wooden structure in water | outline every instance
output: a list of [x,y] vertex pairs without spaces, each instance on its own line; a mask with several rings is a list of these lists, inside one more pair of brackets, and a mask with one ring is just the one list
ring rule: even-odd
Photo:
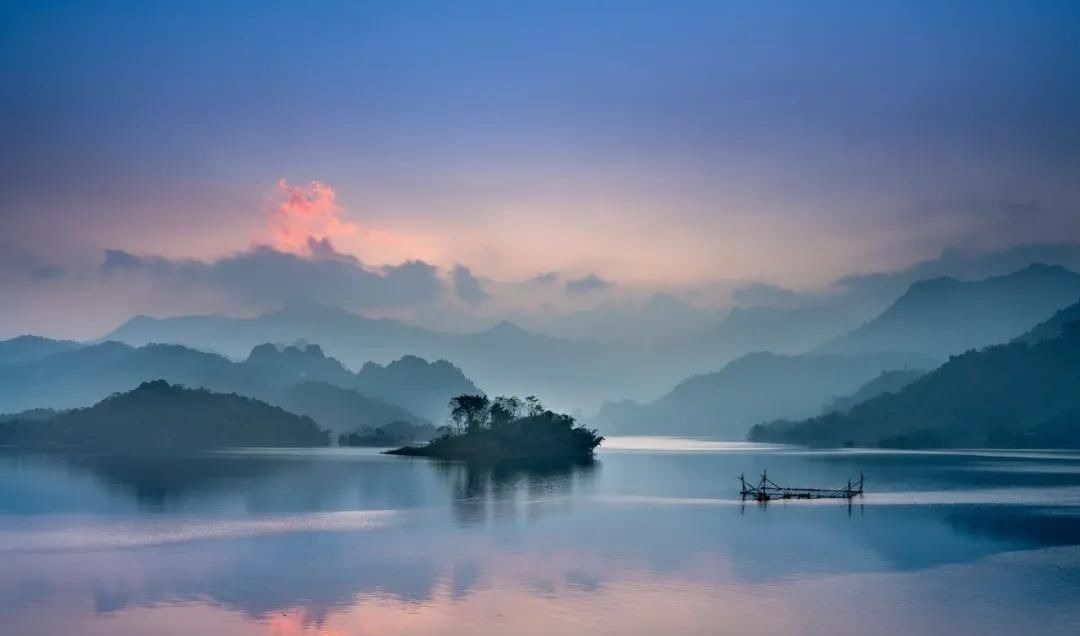
[[751,498],[760,502],[765,502],[775,499],[850,499],[863,494],[863,477],[861,473],[858,482],[853,482],[849,479],[846,487],[832,489],[810,488],[797,488],[780,486],[768,478],[767,473],[764,470],[759,481],[756,485],[746,481],[741,473],[739,479],[741,483],[741,494],[744,499]]

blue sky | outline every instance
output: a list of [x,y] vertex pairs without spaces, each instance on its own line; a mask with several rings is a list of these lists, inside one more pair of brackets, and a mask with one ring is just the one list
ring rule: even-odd
[[306,189],[315,180],[333,189],[339,216],[356,230],[328,236],[338,251],[373,267],[420,259],[448,272],[457,263],[488,279],[514,280],[551,271],[627,283],[684,284],[743,278],[805,289],[848,272],[900,267],[952,245],[987,248],[1032,241],[1080,239],[1080,4],[1073,2],[576,2],[184,2],[6,2],[0,13],[0,264],[13,280],[16,268],[65,270],[99,264],[106,248],[173,259],[218,259],[268,241],[267,219],[281,203],[281,182]]

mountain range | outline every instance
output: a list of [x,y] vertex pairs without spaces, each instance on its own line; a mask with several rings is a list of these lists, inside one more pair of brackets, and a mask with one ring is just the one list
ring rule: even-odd
[[[1035,264],[1063,267],[1073,271],[1080,271],[1080,244],[1034,244],[995,251],[944,250],[939,256],[896,271],[853,275],[840,278],[823,291],[810,293],[787,292],[782,303],[739,304],[712,326],[700,331],[688,331],[681,342],[669,343],[666,347],[695,362],[695,368],[702,369],[701,361],[711,364],[710,369],[741,355],[755,351],[791,354],[810,352],[833,352],[821,345],[840,338],[880,315],[914,286],[931,279],[950,278],[962,283],[1009,275]],[[1046,317],[1033,310],[1034,322]],[[1005,336],[1016,335],[1028,327],[1022,327]],[[1066,299],[1059,307],[1074,301],[1074,297]],[[940,351],[927,352],[940,357]]]
[[850,393],[885,370],[929,367],[934,361],[918,354],[890,353],[847,355],[780,355],[762,352],[745,355],[729,363],[717,372],[695,376],[681,382],[671,391],[654,402],[642,404],[627,401],[606,404],[590,423],[606,434],[645,434],[698,435],[728,439],[742,439],[751,425],[767,420],[816,414],[836,396]]
[[855,406],[873,398],[889,393],[895,393],[924,375],[927,371],[915,369],[903,369],[886,371],[862,385],[852,394],[835,398],[823,408],[822,414],[827,414],[833,412],[848,412]]
[[[559,410],[592,410],[616,396],[648,401],[660,395],[679,379],[716,370],[737,357],[759,350],[783,354],[899,351],[910,350],[943,360],[956,350],[998,342],[997,337],[1012,337],[1068,302],[1072,283],[1061,285],[1047,300],[1036,298],[1027,308],[1009,309],[1024,296],[1005,291],[1001,298],[986,300],[986,311],[1001,309],[1007,313],[1000,324],[982,331],[960,327],[962,317],[946,315],[957,308],[945,297],[941,317],[928,310],[914,311],[915,320],[927,322],[927,332],[892,334],[891,318],[881,316],[904,295],[921,293],[919,281],[946,276],[957,285],[1013,273],[1035,262],[1080,269],[1080,246],[1043,244],[992,252],[945,251],[938,257],[899,271],[843,277],[821,293],[800,293],[780,289],[775,294],[751,295],[727,314],[698,309],[668,294],[656,294],[643,303],[609,303],[573,314],[529,318],[530,331],[506,320],[476,333],[451,333],[422,328],[394,319],[365,317],[331,306],[299,301],[257,316],[241,318],[210,315],[161,318],[137,316],[103,337],[137,346],[157,342],[174,343],[239,358],[260,343],[318,342],[333,357],[356,369],[368,361],[384,363],[409,355],[452,361],[492,394],[538,394]],[[950,334],[959,332],[955,344],[932,336],[938,319]],[[1051,266],[1031,278],[1053,277]],[[907,300],[895,309],[907,312]],[[862,325],[879,319],[885,325]]]
[[[177,345],[148,345],[136,347],[112,341],[91,345],[81,346],[23,361],[0,360],[0,413],[45,407],[63,409],[88,406],[113,393],[128,390],[149,379],[163,379],[169,382],[258,398],[296,413],[313,416],[321,425],[337,432],[349,432],[359,428],[375,428],[397,420],[417,424],[445,419],[446,406],[452,396],[480,391],[459,369],[444,361],[429,363],[413,356],[384,366],[369,364],[354,374],[315,345],[282,348],[265,344],[256,346],[245,360],[236,363],[222,356]],[[48,344],[37,342],[44,349]]]
[[[1047,333],[1045,322],[1011,343],[965,352],[895,392],[883,394],[856,405],[848,412],[839,411],[800,421],[780,421],[754,426],[748,437],[754,441],[834,446],[845,445],[901,447],[1080,447],[1080,326],[1080,321],[1066,322],[1055,337],[1041,338],[1031,334]],[[1067,309],[1069,313],[1080,311],[1079,303]]]
[[1032,344],[1061,337],[1069,324],[1080,321],[1080,301],[1058,311],[1047,320],[1039,324],[1015,340]]
[[301,340],[319,343],[330,355],[356,368],[369,362],[386,363],[410,355],[428,359],[451,360],[492,394],[525,394],[556,395],[571,403],[585,402],[602,387],[617,391],[627,374],[617,372],[625,366],[616,363],[609,352],[594,343],[577,343],[535,334],[504,321],[482,332],[465,334],[433,332],[390,319],[371,319],[334,307],[309,303],[291,303],[280,310],[248,318],[235,318],[219,316],[186,316],[160,319],[143,316],[135,317],[105,336],[106,340],[114,340],[137,346],[160,342],[176,343],[192,348],[239,357],[260,343],[286,343]]
[[713,357],[707,360],[712,371],[731,359],[754,351],[799,354],[853,329],[882,312],[916,282],[945,276],[966,282],[1013,273],[1033,263],[1043,263],[1080,271],[1080,245],[1067,243],[1041,243],[994,250],[945,249],[937,256],[894,271],[852,274],[836,280],[820,291],[802,292],[753,283],[728,283],[734,287],[731,310],[700,308],[668,293],[655,293],[641,302],[607,300],[595,307],[568,313],[549,313],[519,318],[530,330],[570,340],[598,340],[632,347],[642,342],[661,342],[667,348],[676,347],[683,356],[706,350]]
[[839,354],[890,351],[910,351],[942,359],[950,355],[1006,341],[1028,330],[1058,310],[1080,299],[1080,274],[1059,266],[1032,264],[1017,272],[976,281],[962,281],[951,278],[936,278],[915,283],[894,303],[882,313],[865,324],[814,349],[815,353]]
[[[1062,266],[1028,262],[1037,255],[1053,262],[1080,263],[1078,246],[1036,246],[989,254],[946,252],[939,258],[898,272],[848,277],[828,293],[806,294],[770,289],[746,296],[777,303],[735,309],[708,327],[708,315],[675,298],[659,295],[642,307],[656,327],[665,311],[677,313],[679,327],[662,343],[621,343],[628,332],[607,339],[573,341],[531,332],[507,321],[477,333],[440,333],[392,319],[369,318],[326,305],[295,303],[254,317],[184,316],[169,318],[134,317],[93,345],[25,336],[0,343],[0,411],[81,406],[154,378],[252,396],[315,418],[336,432],[349,432],[353,424],[373,428],[396,420],[412,425],[443,421],[448,398],[484,388],[491,394],[537,394],[561,409],[596,406],[618,395],[639,399],[604,403],[592,423],[608,433],[675,433],[741,438],[748,427],[766,420],[808,418],[827,409],[847,410],[880,394],[894,392],[956,353],[1007,342],[1046,320],[1029,338],[1057,335],[1072,316],[1068,309],[1049,321],[1048,317],[1080,298],[1080,275]],[[632,306],[612,305],[594,312],[598,325],[609,315],[630,316]],[[945,272],[955,276],[916,277]]]
[[55,340],[38,336],[24,335],[0,342],[0,366],[7,364],[14,364],[32,361],[55,354],[76,349],[82,346],[79,342],[67,340]]

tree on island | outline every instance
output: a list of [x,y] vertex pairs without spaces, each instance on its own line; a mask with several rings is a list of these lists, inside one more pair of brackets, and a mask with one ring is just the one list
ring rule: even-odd
[[485,396],[476,394],[464,394],[451,399],[449,404],[451,424],[441,429],[442,435],[424,446],[416,447],[407,446],[389,452],[393,454],[487,461],[528,460],[578,460],[590,458],[603,438],[594,431],[579,425],[572,416],[553,412],[545,408],[538,398],[530,396],[523,399],[515,396],[501,396],[492,400]]
[[485,395],[464,394],[450,399],[451,418],[455,426],[454,430],[459,433],[474,433],[480,430],[490,418],[490,401]]

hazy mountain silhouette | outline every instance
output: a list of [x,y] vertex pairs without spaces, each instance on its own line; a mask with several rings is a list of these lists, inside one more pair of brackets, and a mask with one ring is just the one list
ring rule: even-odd
[[766,350],[774,353],[789,354],[803,353],[822,341],[857,325],[866,318],[866,311],[857,299],[844,297],[812,302],[806,305],[792,308],[758,307],[734,307],[719,325],[705,334],[696,346],[721,359]]
[[71,410],[45,420],[16,420],[0,423],[0,443],[18,446],[65,447],[116,452],[161,452],[212,448],[266,446],[326,446],[330,436],[310,418],[295,415],[257,400],[232,394],[214,393],[204,389],[187,389],[157,380],[141,384],[130,392],[112,395],[91,407]]
[[1013,273],[971,282],[965,282],[950,278],[937,278],[918,282],[884,312],[864,325],[815,349],[815,353],[862,353],[882,351],[910,351],[941,358],[968,350],[1006,341],[1028,330],[1053,312],[1080,299],[1080,274],[1059,266],[1035,264]]
[[636,342],[659,343],[679,339],[690,333],[700,333],[713,326],[721,314],[715,310],[701,309],[668,293],[656,293],[641,301],[620,301],[609,299],[594,307],[570,312],[527,315],[515,319],[537,333],[543,333],[558,338],[574,340],[592,340],[625,346]]
[[[901,297],[914,284],[927,279],[949,277],[962,281],[971,281],[1010,274],[1035,263],[1063,266],[1080,272],[1080,244],[1037,244],[989,252],[979,252],[952,248],[944,250],[940,256],[896,271],[846,276],[835,281],[827,290],[817,293],[787,293],[780,304],[752,303],[735,307],[712,328],[688,332],[681,343],[665,346],[666,351],[676,352],[690,363],[682,370],[712,368],[735,357],[756,351],[791,354],[809,352],[834,352],[826,349],[814,350],[823,343],[836,339],[878,316]],[[1001,342],[1001,338],[989,340],[986,344]],[[1035,319],[1045,317],[1034,312]],[[895,347],[880,350],[903,350]],[[1020,332],[1002,334],[1006,337]]]
[[370,364],[354,375],[336,360],[325,356],[319,346],[294,347],[256,346],[246,360],[235,363],[222,356],[175,345],[150,345],[136,347],[116,342],[105,342],[18,364],[0,367],[0,411],[17,411],[38,407],[67,408],[87,406],[114,392],[125,391],[150,378],[162,378],[174,383],[251,396],[318,419],[320,424],[341,433],[364,427],[375,428],[396,420],[419,424],[425,420],[410,409],[411,404],[440,418],[450,398],[464,391],[479,392],[475,385],[454,366],[445,362],[429,363],[414,356],[383,367]]
[[1078,301],[1058,311],[1049,319],[1037,325],[1025,334],[1020,336],[1015,340],[1031,344],[1060,337],[1064,333],[1065,327],[1071,323],[1080,321],[1080,298]]
[[416,414],[434,422],[444,418],[449,400],[456,395],[481,392],[477,386],[450,362],[443,360],[429,362],[420,357],[409,355],[385,365],[367,362],[354,374],[336,359],[325,355],[321,347],[316,345],[278,347],[270,344],[257,345],[245,361],[240,364],[245,375],[262,383],[280,386],[301,383],[323,383],[354,390],[370,399],[399,405],[411,412],[408,416],[401,415],[397,418],[413,423]]
[[362,394],[405,406],[412,412],[436,423],[445,419],[449,401],[452,397],[463,394],[473,394],[482,392],[456,366],[445,360],[430,362],[416,356],[407,355],[384,366],[371,362],[366,363],[355,375],[350,385]]
[[224,388],[231,391],[242,388],[233,374],[233,363],[225,358],[175,345],[150,345],[139,348],[116,342],[107,342],[96,345],[87,346],[19,364],[0,367],[0,411],[17,411],[40,407],[63,409],[88,406],[115,392],[128,391],[147,380],[162,378],[185,385]]
[[[1004,274],[1038,261],[1080,267],[1080,245],[1035,245],[988,253],[947,250],[939,257],[899,271],[844,277],[821,293],[799,293],[786,290],[744,296],[743,302],[767,304],[738,307],[727,314],[700,309],[662,293],[640,303],[611,303],[550,318],[528,318],[528,325],[560,334],[590,337],[576,340],[547,336],[506,322],[476,333],[443,333],[413,326],[398,320],[366,318],[334,307],[306,302],[290,303],[281,309],[253,317],[185,316],[170,318],[135,317],[105,337],[137,345],[166,341],[240,358],[260,343],[318,342],[327,353],[356,369],[367,361],[386,363],[407,355],[451,360],[492,394],[538,394],[560,410],[593,409],[613,395],[647,399],[657,395],[676,378],[712,371],[741,355],[759,350],[796,355],[852,330],[882,313],[916,281],[947,275],[962,281]],[[978,341],[988,344],[1002,340],[994,333]],[[951,349],[943,353],[932,347],[929,352],[943,360]],[[1014,337],[1035,322],[1001,336]]]
[[655,402],[643,405],[626,402],[606,404],[591,424],[608,434],[689,434],[741,440],[751,425],[764,420],[805,416],[818,412],[836,396],[849,394],[886,369],[925,368],[932,365],[932,361],[918,354],[894,353],[851,355],[790,356],[767,353],[753,353],[734,360],[719,371],[688,378]]
[[823,410],[823,414],[835,411],[845,412],[849,411],[856,405],[883,394],[897,392],[926,373],[926,370],[905,369],[886,371],[861,386],[851,395],[835,398]]
[[491,393],[523,393],[560,396],[564,401],[591,399],[605,387],[611,391],[626,385],[625,378],[637,371],[594,344],[576,343],[531,333],[509,322],[502,322],[485,331],[469,334],[437,333],[389,319],[370,319],[333,307],[308,303],[293,303],[280,310],[251,318],[231,318],[219,316],[190,316],[159,319],[141,316],[132,319],[105,337],[137,346],[154,342],[169,342],[239,357],[258,344],[269,342],[291,342],[301,339],[319,343],[327,352],[351,366],[357,367],[369,361],[388,362],[411,354],[429,359],[452,360]]
[[360,394],[356,391],[324,382],[304,382],[286,388],[266,391],[265,397],[268,402],[291,412],[311,417],[322,426],[336,433],[379,428],[395,422],[405,422],[414,426],[428,426],[428,421],[397,405]]
[[62,412],[55,409],[45,408],[38,408],[12,413],[0,413],[0,422],[16,420],[29,421],[38,421],[50,419]]
[[749,435],[752,440],[821,445],[844,445],[914,447],[1080,447],[1080,326],[1080,322],[1068,323],[1060,337],[1031,344],[1018,342],[968,352],[950,359],[947,363],[894,393],[884,394],[857,405],[848,413],[837,412],[797,422],[781,421],[755,426]]
[[965,281],[972,281],[1001,276],[1021,270],[1033,264],[1057,265],[1075,271],[1080,271],[1080,244],[1063,243],[1025,245],[994,251],[976,251],[957,248],[947,248],[937,257],[894,272],[859,274],[844,277],[835,282],[835,287],[852,293],[875,295],[890,303],[916,282],[929,279],[947,277]]
[[434,333],[391,319],[370,319],[334,307],[307,302],[294,302],[276,311],[249,318],[236,318],[212,315],[200,315],[159,318],[136,316],[105,336],[105,340],[114,340],[137,346],[158,342],[168,342],[217,352],[234,357],[243,357],[258,344],[292,342],[301,339],[318,343],[349,364],[353,362],[341,354],[342,349],[362,355],[361,361],[395,359],[396,343],[403,340],[424,343],[435,337]]
[[657,293],[642,302],[607,300],[597,306],[573,312],[522,318],[531,329],[563,338],[600,340],[632,346],[641,341],[660,342],[687,341],[683,355],[694,355],[704,349],[714,356],[708,361],[712,368],[736,356],[763,349],[776,353],[802,353],[873,318],[901,296],[916,281],[947,276],[966,281],[1008,274],[1034,263],[1057,264],[1080,272],[1080,244],[1038,244],[993,251],[977,251],[949,248],[938,256],[899,270],[842,277],[820,292],[798,292],[769,285],[749,283],[736,289],[733,296],[734,307],[730,312],[699,308],[666,293]]
[[56,340],[30,335],[24,335],[0,342],[0,366],[22,363],[46,357],[54,354],[79,348],[81,344],[77,342],[66,340]]
[[320,346],[312,344],[280,347],[270,344],[262,344],[253,348],[247,358],[241,363],[243,370],[249,377],[268,384],[283,385],[306,381],[323,382],[349,387],[354,380],[353,374],[337,359],[326,356]]

